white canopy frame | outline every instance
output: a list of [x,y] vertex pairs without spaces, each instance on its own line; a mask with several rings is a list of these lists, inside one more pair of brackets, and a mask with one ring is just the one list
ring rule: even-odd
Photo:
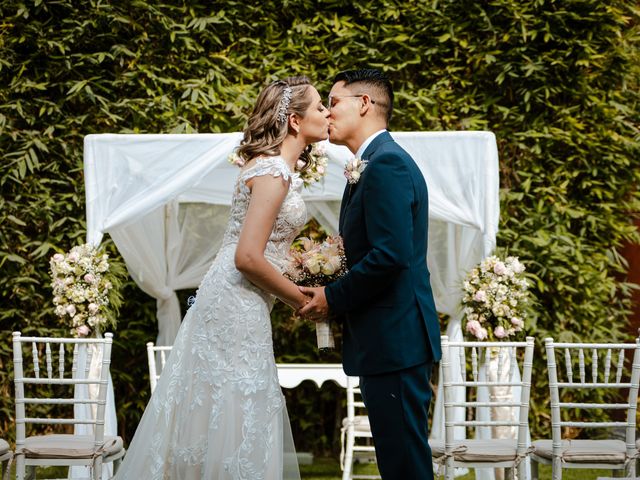
[[[222,240],[238,168],[227,161],[228,156],[241,141],[242,133],[222,134],[109,134],[87,135],[84,140],[84,167],[86,187],[87,241],[97,246],[105,233],[109,233],[121,254],[134,281],[147,293],[156,298],[159,332],[156,345],[171,345],[180,326],[181,316],[176,290],[197,287],[214,257]],[[495,249],[499,217],[499,172],[496,139],[492,132],[477,131],[473,132],[392,132],[395,140],[412,155],[425,177],[429,191],[429,242],[427,259],[437,310],[450,316],[446,332],[453,341],[462,340],[461,321],[462,279],[467,272]],[[342,167],[353,156],[347,149],[326,142],[329,166],[325,179],[303,193],[310,215],[333,234],[337,230],[339,206],[345,184]],[[444,438],[442,395],[437,395],[432,437]]]

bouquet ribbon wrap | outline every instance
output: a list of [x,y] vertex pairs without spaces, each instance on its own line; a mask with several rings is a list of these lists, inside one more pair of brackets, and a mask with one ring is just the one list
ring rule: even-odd
[[317,345],[320,350],[327,349],[331,349],[335,348],[335,344],[333,335],[331,329],[331,324],[330,320],[316,322],[316,331]]

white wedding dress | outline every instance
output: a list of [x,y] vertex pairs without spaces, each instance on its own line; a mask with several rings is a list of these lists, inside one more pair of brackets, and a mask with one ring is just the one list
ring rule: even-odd
[[302,182],[297,173],[293,175],[282,157],[261,157],[255,164],[240,173],[233,196],[229,221],[221,248],[199,287],[195,301],[185,316],[170,355],[124,460],[115,478],[119,480],[241,480],[275,480],[300,478],[289,422],[275,364],[270,317],[274,297],[252,284],[235,268],[234,257],[239,236],[249,204],[251,193],[245,182],[256,176],[271,175],[289,182],[289,191],[283,203],[265,250],[265,258],[282,272],[292,242],[306,222],[306,209],[300,193]]

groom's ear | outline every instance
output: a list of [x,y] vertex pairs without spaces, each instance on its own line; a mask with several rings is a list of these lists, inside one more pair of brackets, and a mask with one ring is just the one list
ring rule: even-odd
[[367,94],[363,94],[360,98],[361,103],[360,106],[360,115],[363,116],[372,108],[372,104],[371,97]]
[[299,133],[300,129],[300,118],[294,113],[293,113],[289,115],[288,120],[289,124],[289,128],[293,130],[296,134]]

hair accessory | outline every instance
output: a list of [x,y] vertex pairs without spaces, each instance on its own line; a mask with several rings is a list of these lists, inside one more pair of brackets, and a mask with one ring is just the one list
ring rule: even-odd
[[290,86],[286,85],[283,91],[282,97],[279,104],[278,113],[278,122],[282,124],[286,123],[287,115],[287,110],[288,110],[292,95],[292,90]]

